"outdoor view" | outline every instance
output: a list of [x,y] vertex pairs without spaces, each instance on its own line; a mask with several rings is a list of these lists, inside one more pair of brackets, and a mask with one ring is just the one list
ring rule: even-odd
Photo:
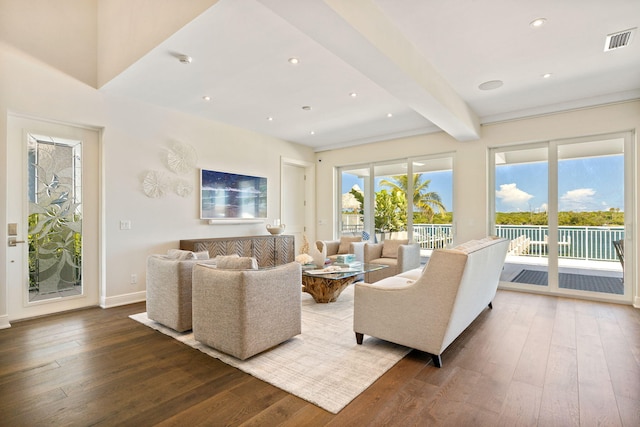
[[[624,138],[551,145],[493,150],[495,189],[494,200],[495,234],[511,241],[502,280],[529,286],[542,286],[596,292],[620,295],[624,293],[623,268],[624,246]],[[440,159],[412,160],[413,176],[406,174],[407,162],[341,169],[342,213],[341,234],[374,233],[371,239],[378,241],[388,238],[410,238],[420,245],[426,255],[433,249],[452,243],[453,204],[452,158]],[[556,275],[549,277],[550,259],[554,261]],[[550,181],[554,184],[553,201],[549,198]],[[556,150],[553,156],[549,154],[551,149]]]
[[[413,176],[406,175],[407,163],[374,166],[371,170],[367,168],[343,170],[342,175],[342,234],[374,230],[373,240],[380,241],[386,238],[411,238],[424,248],[443,247],[452,240],[451,226],[452,222],[452,158],[413,160]],[[364,214],[367,204],[369,177],[373,172],[373,213],[369,216]],[[366,224],[368,219],[372,222],[371,227]],[[410,214],[413,225],[410,230]]]
[[[558,288],[607,293],[620,295],[624,293],[622,254],[623,249],[621,243],[624,237],[624,166],[623,139],[558,145],[555,168],[557,172],[557,195],[551,204],[549,196],[550,168],[549,147],[495,151],[495,233],[512,241],[502,280],[537,286],[550,286],[549,263],[551,259],[557,260],[558,276],[554,278]],[[554,246],[550,240],[550,218],[558,222]]]

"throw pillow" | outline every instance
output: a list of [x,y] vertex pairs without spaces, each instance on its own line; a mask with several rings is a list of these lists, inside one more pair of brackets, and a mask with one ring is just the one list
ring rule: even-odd
[[207,260],[210,258],[209,254],[210,253],[207,250],[196,252],[193,254],[195,255],[195,259],[202,260]]
[[217,257],[217,268],[222,269],[231,269],[235,270],[248,269],[258,269],[258,265],[256,259],[252,257],[241,257],[237,256],[223,256]]
[[167,257],[171,259],[177,260],[181,260],[196,259],[196,256],[194,252],[190,251],[183,250],[177,249],[169,249],[167,252]]
[[359,236],[355,237],[348,237],[342,236],[340,239],[340,243],[339,248],[337,253],[340,254],[345,254],[349,253],[350,245],[350,244],[354,242],[358,242],[362,241],[362,237]]
[[382,255],[383,258],[397,258],[399,246],[408,244],[408,239],[403,239],[401,240],[386,240],[383,242]]

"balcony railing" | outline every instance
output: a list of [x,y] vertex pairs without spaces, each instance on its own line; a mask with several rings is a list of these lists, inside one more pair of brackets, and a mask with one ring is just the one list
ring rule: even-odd
[[[618,259],[612,242],[624,239],[624,227],[584,226],[558,226],[558,250],[560,258],[605,261],[617,261]],[[520,240],[529,240],[528,253],[520,253],[517,255],[543,257],[548,255],[548,226],[521,225],[496,225],[496,235],[513,241]]]
[[[559,226],[558,231],[558,249],[560,258],[603,261],[617,261],[618,259],[612,242],[624,239],[624,227],[620,226],[613,227],[599,226]],[[523,256],[544,257],[548,256],[548,226],[522,225],[496,225],[496,235],[512,241],[511,254]],[[430,250],[445,247],[453,242],[452,224],[414,224],[413,231],[413,240],[420,245],[421,249]],[[361,224],[343,224],[343,232],[361,232],[363,228]]]

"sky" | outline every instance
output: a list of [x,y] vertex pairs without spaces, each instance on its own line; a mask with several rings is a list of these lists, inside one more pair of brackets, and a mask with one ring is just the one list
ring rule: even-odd
[[[440,196],[444,205],[448,212],[452,210],[452,171],[442,171],[438,172],[424,173],[422,178],[432,180],[427,190],[437,192]],[[342,194],[349,192],[353,185],[358,184],[359,188],[364,188],[363,182],[352,175],[347,174],[343,174],[342,183]],[[376,191],[385,188],[378,185],[379,181],[384,177],[376,178]]]
[[[594,157],[581,159],[561,160],[558,164],[558,201],[559,211],[600,211],[617,208],[624,212],[623,193],[624,174],[623,155],[618,156]],[[499,165],[496,172],[496,212],[544,211],[548,210],[548,168],[546,162]],[[448,211],[454,210],[452,204],[452,171],[424,173],[423,178],[432,180],[428,190],[438,193]],[[363,189],[363,183],[354,176],[344,174],[342,184],[342,192],[346,194],[356,183]],[[379,178],[376,182],[376,191],[382,188],[377,185]]]
[[[624,211],[623,187],[624,177],[623,156],[609,156],[558,161],[558,210],[579,212],[608,210],[613,207]],[[546,211],[548,207],[548,170],[545,162],[511,165],[502,165],[497,168],[496,177],[496,212]]]

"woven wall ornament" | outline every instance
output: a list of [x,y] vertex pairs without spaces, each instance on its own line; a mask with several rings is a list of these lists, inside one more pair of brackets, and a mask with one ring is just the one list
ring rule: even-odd
[[163,196],[167,191],[169,187],[169,181],[166,176],[163,172],[155,171],[147,171],[143,178],[142,185],[143,191],[148,197],[153,198],[158,198]]
[[193,184],[192,184],[186,180],[182,179],[176,179],[174,182],[174,190],[176,194],[182,197],[186,197],[188,196],[193,192],[194,188]]
[[197,152],[191,145],[180,142],[175,142],[167,152],[167,168],[173,172],[181,175],[189,172],[195,169],[197,161]]

